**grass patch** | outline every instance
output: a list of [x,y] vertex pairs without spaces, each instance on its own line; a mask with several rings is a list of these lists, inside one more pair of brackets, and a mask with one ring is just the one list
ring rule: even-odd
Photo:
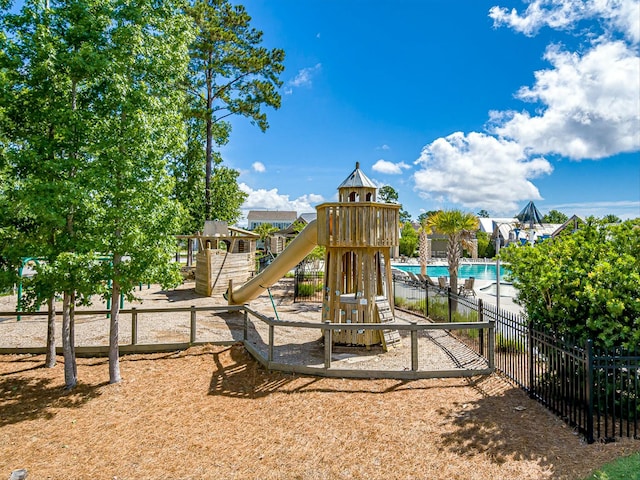
[[585,480],[640,480],[640,452],[629,456],[620,458],[603,466],[584,479]]
[[300,296],[310,296],[317,292],[321,291],[323,288],[323,284],[316,282],[311,283],[307,282],[303,282],[298,284],[298,288],[297,293]]

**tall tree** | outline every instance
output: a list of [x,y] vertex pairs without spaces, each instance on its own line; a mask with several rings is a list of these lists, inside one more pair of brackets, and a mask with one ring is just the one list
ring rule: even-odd
[[[57,257],[66,252],[79,253],[88,251],[87,228],[91,221],[95,198],[87,187],[87,147],[94,121],[91,105],[93,98],[89,91],[100,63],[97,53],[103,46],[102,31],[109,21],[102,2],[92,0],[56,2],[56,8],[50,8],[48,2],[26,2],[19,14],[4,13],[2,17],[4,55],[0,59],[4,92],[10,90],[11,96],[2,95],[6,111],[6,133],[5,158],[16,186],[10,192],[11,203],[18,206],[10,216],[15,227],[13,233],[18,247],[13,249],[14,263],[18,263],[21,256],[42,257],[49,266],[68,267],[70,262],[56,262]],[[53,297],[58,290],[64,294],[63,323],[69,332],[73,331],[73,301],[75,294],[73,285],[67,281],[63,288],[40,281],[33,286],[47,291],[33,297],[49,304],[49,324],[48,345],[52,346],[55,316]],[[65,367],[65,384],[72,389],[76,380]],[[74,348],[65,348],[65,363],[71,366],[75,359],[69,356]],[[63,347],[70,347],[65,343],[73,340],[63,336]],[[47,364],[51,365],[56,360],[48,354]],[[70,272],[64,271],[59,274],[68,277]],[[56,278],[51,274],[40,278]]]
[[481,218],[489,218],[490,216],[489,212],[487,210],[483,209],[481,209],[478,213],[477,211],[477,216]]
[[448,239],[447,257],[450,280],[450,285],[454,290],[457,286],[457,282],[459,262],[462,253],[463,243],[469,242],[471,232],[477,230],[479,222],[476,216],[471,213],[467,213],[457,210],[443,210],[428,218],[426,225],[441,234],[447,235]]
[[398,199],[399,197],[398,193],[394,188],[389,185],[385,185],[378,189],[378,197],[382,202],[387,203],[398,203]]
[[240,115],[248,118],[264,132],[268,127],[267,116],[262,110],[263,105],[278,109],[282,98],[276,89],[282,85],[279,75],[284,69],[284,51],[280,49],[269,49],[262,47],[262,33],[250,26],[251,18],[242,5],[230,5],[229,0],[196,0],[186,9],[196,28],[197,35],[190,48],[191,61],[189,74],[190,116],[200,120],[197,125],[204,124],[205,156],[205,220],[215,219],[218,212],[214,211],[212,201],[212,179],[214,163],[218,164],[222,160],[214,155],[214,144],[221,145],[227,141],[230,127],[224,119],[233,115]]
[[569,217],[565,214],[557,210],[553,209],[546,214],[542,217],[542,222],[545,223],[562,224],[567,221]]
[[184,103],[184,95],[180,85],[187,72],[189,43],[191,39],[191,29],[186,17],[179,14],[179,4],[169,1],[139,0],[135,4],[116,0],[111,15],[108,46],[103,53],[108,60],[101,72],[94,94],[97,99],[95,107],[100,118],[93,147],[93,188],[100,201],[96,226],[101,240],[100,251],[110,253],[108,276],[111,281],[112,304],[110,317],[109,372],[111,384],[121,380],[119,365],[119,295],[131,296],[138,282],[157,282],[168,285],[180,283],[178,265],[170,262],[175,242],[172,234],[177,233],[181,211],[178,204],[170,198],[173,186],[167,167],[167,158],[181,155],[185,139],[181,107]]
[[[388,185],[379,188],[378,193],[378,197],[382,202],[389,203],[393,203],[397,204],[399,196],[397,191],[392,187]],[[401,208],[399,212],[399,220],[402,225],[407,222],[411,222],[411,215],[405,210]]]
[[416,231],[411,222],[405,222],[402,227],[401,232],[401,236],[399,242],[399,253],[408,257],[412,257],[415,251],[418,244],[418,236]]

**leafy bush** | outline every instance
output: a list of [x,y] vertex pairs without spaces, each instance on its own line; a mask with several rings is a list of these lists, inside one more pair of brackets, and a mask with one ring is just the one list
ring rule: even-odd
[[537,326],[548,328],[559,334],[573,337],[582,342],[591,337],[597,347],[627,346],[631,347],[640,343],[640,230],[640,219],[630,220],[614,225],[607,225],[590,217],[578,230],[533,246],[510,246],[501,252],[501,258],[510,263],[511,280],[519,292],[517,302],[525,308],[529,320]]

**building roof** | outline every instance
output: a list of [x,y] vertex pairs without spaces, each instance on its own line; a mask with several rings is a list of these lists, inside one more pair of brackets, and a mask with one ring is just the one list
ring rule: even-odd
[[491,218],[487,218],[479,217],[479,231],[488,233],[493,234],[497,225],[502,224],[509,224],[504,226],[507,230],[509,229],[508,225],[512,225],[518,223],[518,219],[510,217],[506,218],[497,218],[495,217]]
[[338,189],[345,188],[361,188],[363,187],[376,189],[377,187],[359,168],[359,162],[356,162],[356,167],[354,171],[338,186]]
[[311,212],[307,213],[304,213],[299,216],[298,220],[308,224],[309,223],[317,218],[317,212]]
[[585,223],[584,219],[581,217],[576,215],[572,215],[567,221],[556,229],[551,235],[554,238],[564,231],[570,229],[574,231],[581,225]]
[[297,216],[297,211],[260,210],[250,210],[248,213],[247,218],[249,222],[254,221],[290,221],[292,222],[296,220]]
[[288,236],[297,235],[297,232],[294,232],[294,227],[295,223],[300,222],[307,225],[312,221],[317,219],[317,212],[311,212],[309,213],[304,213],[299,216],[290,226],[275,233]]

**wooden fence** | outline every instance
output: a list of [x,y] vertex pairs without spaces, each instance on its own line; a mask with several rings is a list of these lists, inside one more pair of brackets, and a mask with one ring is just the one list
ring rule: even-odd
[[[442,323],[418,324],[414,321],[410,323],[359,323],[355,324],[310,322],[279,320],[266,316],[243,305],[239,306],[209,307],[139,308],[124,309],[119,312],[124,316],[130,315],[131,323],[131,342],[119,346],[121,354],[162,352],[186,349],[191,346],[205,344],[228,345],[241,341],[249,352],[267,369],[330,377],[414,379],[424,378],[465,377],[490,374],[494,371],[493,343],[488,348],[489,354],[485,364],[487,368],[466,368],[433,370],[421,369],[419,365],[419,350],[418,333],[433,330],[477,330],[489,332],[489,343],[494,337],[494,322]],[[380,370],[366,369],[336,368],[332,366],[333,350],[332,336],[334,331],[347,329],[368,330],[394,330],[410,332],[410,363],[399,369]],[[276,346],[276,330],[284,328],[307,329],[317,329],[323,339],[324,361],[320,366],[303,364],[305,362],[285,363],[276,361],[274,354]],[[190,316],[189,341],[169,343],[151,343],[139,344],[138,339],[138,319],[141,314],[158,313],[181,313],[188,312]],[[238,340],[204,341],[197,337],[198,312],[243,312],[242,335]],[[100,356],[108,354],[108,345],[92,346],[79,345],[75,348],[77,356]],[[46,347],[26,347],[22,348],[0,348],[0,354],[11,354],[20,353],[41,354],[46,352]],[[79,310],[75,312],[76,317],[86,315],[107,315],[109,310]],[[257,345],[255,332],[267,329],[267,341],[261,349]],[[0,312],[0,317],[17,317],[18,312]],[[26,314],[22,312],[23,316],[46,316],[48,312],[35,312]],[[278,348],[285,349],[295,349],[299,347],[294,344],[288,344]],[[62,312],[56,312],[59,317]]]

